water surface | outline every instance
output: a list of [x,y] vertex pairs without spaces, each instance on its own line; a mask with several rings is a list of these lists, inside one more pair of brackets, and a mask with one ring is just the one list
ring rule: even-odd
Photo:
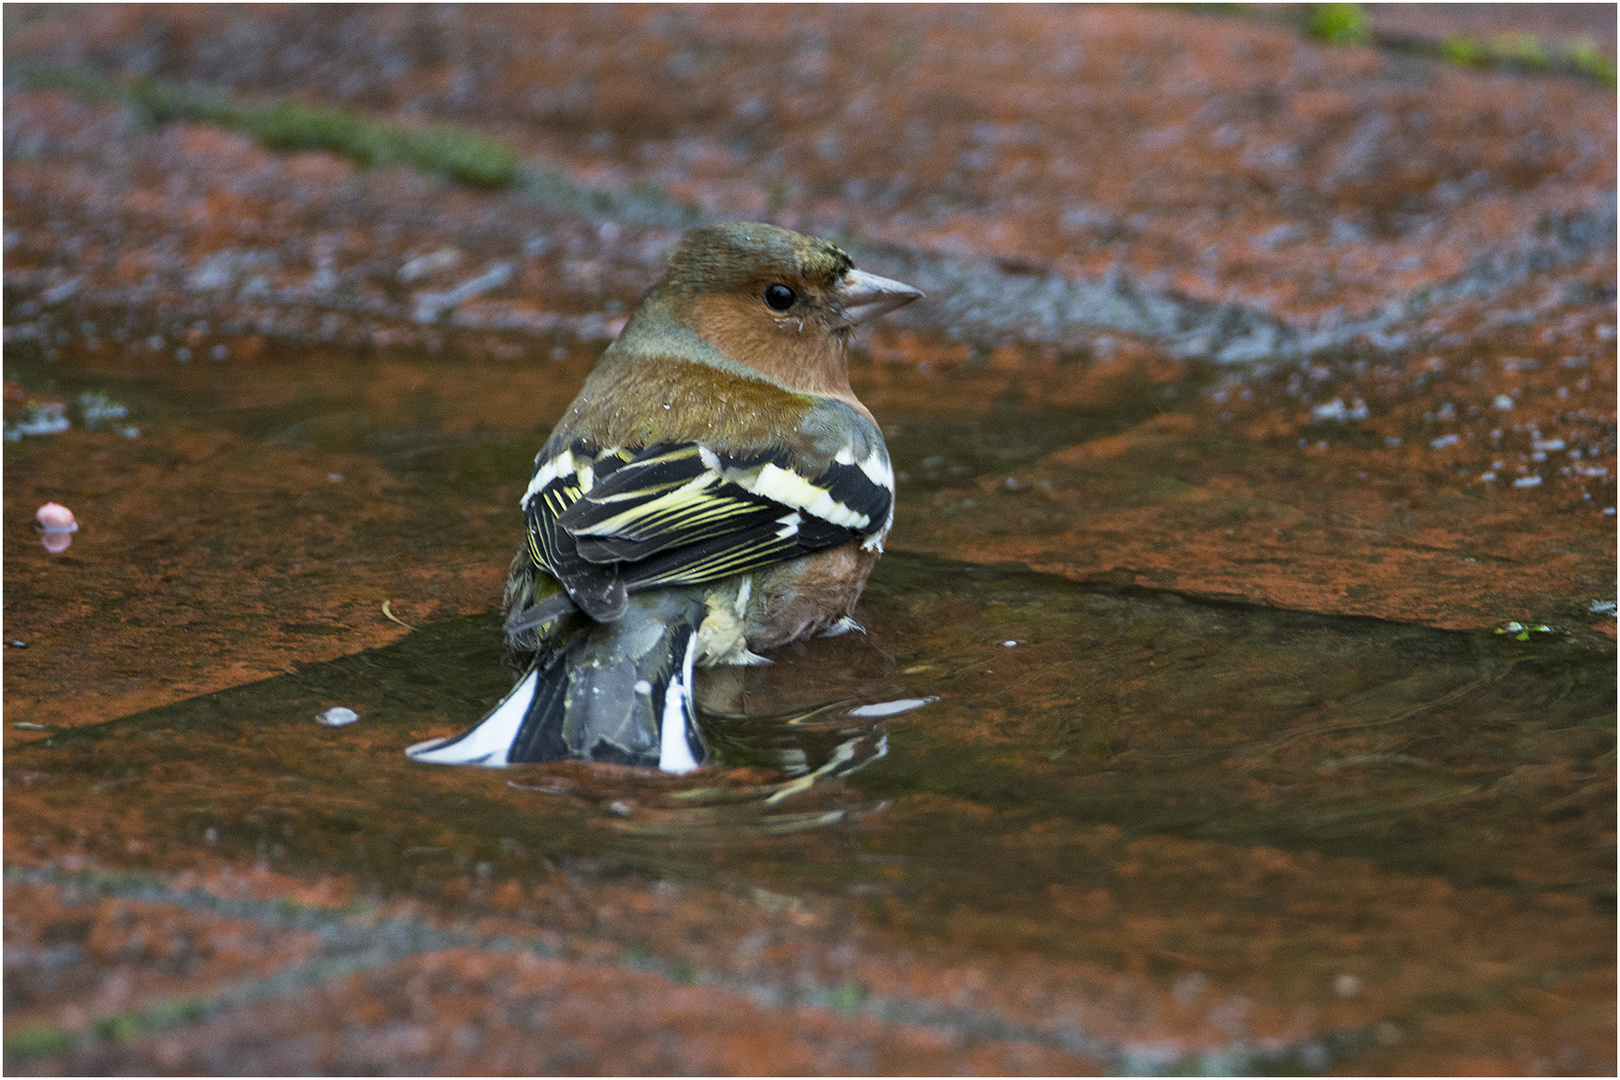
[[[6,756],[12,842],[146,875],[236,866],[334,886],[347,899],[309,925],[336,926],[364,911],[410,911],[449,937],[497,917],[508,945],[665,972],[678,980],[1075,1053],[1119,1071],[1380,1069],[1445,1038],[1445,1017],[1520,1010],[1537,993],[1582,1003],[1613,960],[1613,652],[1581,636],[1443,630],[1392,620],[1295,610],[1037,572],[1017,563],[926,555],[934,522],[984,538],[1063,534],[1087,508],[1057,498],[1005,508],[1063,465],[1065,447],[1118,445],[1132,430],[1164,433],[1135,476],[1101,492],[1103,510],[1186,490],[1162,438],[1226,452],[1167,410],[1195,395],[1202,374],[1086,404],[1054,405],[1026,375],[966,368],[942,384],[924,372],[866,367],[913,514],[874,574],[861,609],[867,632],[785,648],[769,668],[712,672],[699,686],[714,763],[690,777],[567,762],[494,771],[414,765],[403,747],[465,727],[509,687],[492,611],[531,452],[589,356],[547,366],[483,359],[450,372],[432,356],[229,371],[14,369],[45,392],[95,389],[129,401],[145,430],[138,440],[85,431],[20,446],[7,470],[38,476],[69,448],[113,473],[145,463],[184,496],[214,504],[139,538],[105,535],[129,492],[85,477],[76,496],[89,528],[67,562],[31,552],[8,590],[9,633],[38,635],[13,657],[20,685],[94,667],[108,630],[54,638],[38,615],[53,583],[102,575],[107,591],[93,609],[123,632],[145,596],[160,652],[126,662],[125,673],[174,658],[222,688],[120,713],[119,683],[93,687],[102,723],[46,722]],[[897,715],[861,715],[861,707],[901,698],[931,703]],[[358,722],[327,728],[314,718],[335,705],[356,710]],[[64,882],[78,871],[59,861],[33,873]]]

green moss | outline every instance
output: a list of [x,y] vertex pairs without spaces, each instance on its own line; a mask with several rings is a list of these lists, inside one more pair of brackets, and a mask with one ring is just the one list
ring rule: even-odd
[[1564,59],[1574,71],[1593,79],[1611,88],[1616,86],[1616,64],[1600,52],[1595,44],[1590,39],[1582,38],[1565,44]]
[[1441,57],[1451,63],[1468,67],[1482,67],[1488,62],[1488,55],[1483,45],[1474,39],[1463,37],[1453,37],[1445,40],[1441,46]]
[[50,1024],[34,1024],[5,1035],[3,1047],[4,1057],[7,1062],[22,1062],[57,1056],[69,1049],[70,1039],[67,1033],[60,1028]]
[[157,1029],[192,1022],[203,1017],[207,1011],[203,1003],[196,999],[186,997],[163,999],[143,1012],[138,1017],[137,1024],[142,1029]]
[[519,164],[515,153],[497,141],[441,124],[415,131],[375,122],[340,109],[291,102],[249,103],[209,90],[139,79],[130,86],[129,97],[159,123],[182,119],[216,123],[249,133],[270,149],[281,151],[318,150],[340,154],[366,167],[400,163],[474,187],[505,188],[517,180]]
[[1362,5],[1354,3],[1325,3],[1312,5],[1307,9],[1307,28],[1311,36],[1335,44],[1348,45],[1369,43],[1372,37],[1369,19]]
[[1512,61],[1530,69],[1540,71],[1550,68],[1550,59],[1546,49],[1540,39],[1535,35],[1522,33],[1512,33],[1497,36],[1491,43],[1493,51],[1502,59]]
[[1585,37],[1560,45],[1529,33],[1504,33],[1485,40],[1459,35],[1440,40],[1405,34],[1376,35],[1364,5],[1351,3],[1280,5],[1207,4],[1192,3],[1167,5],[1181,10],[1250,18],[1281,23],[1301,29],[1314,38],[1338,44],[1374,44],[1383,49],[1434,58],[1465,67],[1483,69],[1499,67],[1523,72],[1578,77],[1610,87],[1616,86],[1616,65]]
[[344,110],[295,102],[243,100],[210,88],[138,78],[124,85],[90,68],[48,68],[17,61],[6,66],[7,81],[35,89],[52,89],[90,100],[126,99],[156,124],[184,120],[212,123],[250,134],[268,148],[279,151],[316,150],[340,154],[366,167],[399,163],[473,187],[497,189],[510,187],[521,175],[518,155],[499,141],[442,124],[415,130],[375,121]]
[[1610,87],[1615,86],[1615,64],[1600,52],[1589,39],[1577,39],[1556,49],[1535,35],[1518,33],[1498,35],[1487,41],[1461,36],[1451,37],[1440,43],[1437,53],[1441,59],[1457,65],[1474,68],[1502,67],[1536,73],[1569,75],[1594,81]]
[[833,1010],[846,1013],[858,1011],[868,995],[867,987],[863,984],[851,981],[844,983],[828,992],[826,1006]]
[[24,60],[7,60],[5,67],[6,80],[32,89],[55,90],[88,100],[106,100],[121,97],[122,90],[112,79],[97,70],[86,67],[49,68]]
[[425,130],[404,135],[407,158],[420,169],[444,175],[457,182],[475,187],[497,189],[509,186],[516,180],[519,160],[513,151],[495,140],[462,131],[447,125],[435,125]]
[[[206,1009],[202,1002],[187,996],[162,1000],[143,1010],[120,1013],[97,1020],[90,1029],[90,1034],[102,1041],[126,1043],[133,1042],[145,1033],[194,1021],[205,1015]],[[70,1033],[58,1029],[41,1027],[22,1031],[16,1038],[27,1042],[13,1055],[13,1038],[8,1037],[6,1043],[6,1057],[49,1056],[63,1052],[74,1041]]]
[[104,1019],[97,1022],[94,1029],[96,1036],[104,1040],[119,1042],[132,1042],[141,1031],[141,1025],[133,1014],[119,1014]]

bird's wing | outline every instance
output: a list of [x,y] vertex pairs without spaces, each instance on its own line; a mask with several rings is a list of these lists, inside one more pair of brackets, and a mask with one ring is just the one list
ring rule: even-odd
[[599,450],[580,440],[540,464],[525,500],[530,555],[536,564],[556,577],[585,612],[599,619],[622,607],[624,591],[703,582],[745,572],[881,533],[888,523],[892,504],[892,475],[881,439],[874,428],[831,454],[796,453],[779,447],[757,452],[720,452],[700,443],[659,444],[636,450]]

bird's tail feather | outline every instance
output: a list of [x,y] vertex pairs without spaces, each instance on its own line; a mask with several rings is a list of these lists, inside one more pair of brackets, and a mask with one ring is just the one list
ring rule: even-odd
[[456,737],[419,743],[407,749],[407,755],[417,762],[495,767],[530,762],[576,759],[658,767],[670,772],[687,772],[701,765],[707,754],[697,728],[692,689],[698,625],[703,613],[702,604],[665,593],[633,598],[624,617],[611,623],[587,625],[554,647],[537,655],[511,692],[475,726]]

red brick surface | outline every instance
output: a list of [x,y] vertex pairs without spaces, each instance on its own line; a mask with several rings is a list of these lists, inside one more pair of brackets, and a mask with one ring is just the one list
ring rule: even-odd
[[[490,193],[317,152],[281,153],[204,122],[151,126],[130,105],[8,83],[5,124],[6,423],[64,405],[74,430],[6,442],[5,678],[6,1054],[13,1073],[1078,1073],[1176,1070],[1447,1074],[1613,1072],[1614,1023],[1615,101],[1612,89],[1571,78],[1469,71],[1385,50],[1321,46],[1277,21],[1211,17],[1163,7],[234,7],[8,5],[5,58],[341,107],[383,123],[450,124],[509,142],[528,170],[517,189]],[[783,660],[761,698],[789,713],[830,680],[944,703],[891,725],[884,767],[766,806],[782,776],[763,766],[707,771],[695,783],[568,764],[502,774],[416,768],[399,748],[466,723],[501,685],[498,656],[451,631],[496,604],[531,455],[686,223],[758,217],[844,240],[866,268],[917,281],[930,297],[862,336],[852,378],[889,435],[899,476],[898,523],[867,602],[870,638]],[[1375,10],[1389,32],[1580,35],[1593,14]],[[46,500],[70,506],[82,526],[66,554],[46,554],[31,521]],[[434,299],[504,265],[510,277],[432,317]],[[126,403],[130,416],[89,429],[78,394]],[[364,723],[324,729],[312,715],[365,694]],[[1523,644],[1489,632],[1512,620],[1549,629]],[[466,661],[455,693],[416,682]]]

